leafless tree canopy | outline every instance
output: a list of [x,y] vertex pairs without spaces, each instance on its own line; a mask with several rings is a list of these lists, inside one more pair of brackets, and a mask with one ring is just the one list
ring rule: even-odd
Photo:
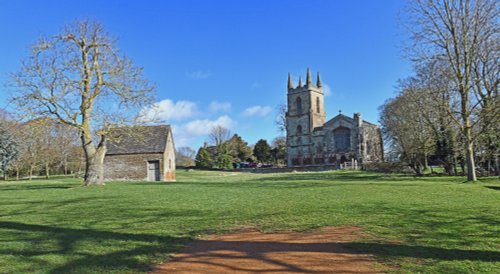
[[212,129],[208,136],[209,143],[214,145],[218,147],[220,146],[230,139],[231,135],[231,131],[223,126],[217,125],[212,128]]
[[459,127],[464,140],[464,150],[466,154],[468,180],[476,181],[474,158],[474,142],[478,137],[476,127],[488,127],[498,115],[498,91],[500,50],[499,19],[499,12],[498,1],[492,0],[415,0],[409,5],[410,27],[413,44],[409,51],[415,62],[427,65],[434,60],[444,64],[450,71],[448,79],[450,83],[451,99],[456,99],[458,107],[450,109],[450,117]]
[[31,116],[55,116],[62,122],[73,126],[82,130],[84,122],[91,121],[97,126],[127,122],[133,121],[135,117],[131,117],[130,110],[135,110],[151,102],[152,98],[153,87],[143,77],[143,68],[134,66],[131,60],[120,54],[116,45],[116,40],[104,31],[101,25],[96,22],[83,21],[64,28],[60,34],[40,39],[32,48],[31,56],[23,62],[21,70],[13,75],[14,84],[18,87],[17,95],[13,98],[13,102]]
[[[41,38],[32,48],[31,56],[22,63],[21,70],[13,75],[13,81],[18,91],[12,101],[28,116],[32,118],[49,116],[57,118],[60,122],[77,128],[80,132],[86,159],[86,169],[85,180],[86,184],[102,184],[102,163],[105,151],[105,139],[109,125],[130,124],[137,120],[135,114],[143,107],[152,102],[153,86],[143,78],[143,69],[135,66],[131,60],[121,54],[116,45],[116,40],[104,31],[101,25],[96,22],[82,21],[66,27],[57,35]],[[93,136],[93,132],[97,132],[97,137]]]
[[286,118],[287,108],[286,104],[279,104],[277,107],[277,114],[276,118],[275,123],[278,128],[278,131],[282,134],[286,133]]

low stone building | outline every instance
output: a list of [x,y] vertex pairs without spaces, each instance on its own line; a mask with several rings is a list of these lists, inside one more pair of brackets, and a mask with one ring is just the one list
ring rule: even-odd
[[380,130],[377,125],[361,119],[361,113],[355,113],[352,117],[340,114],[327,121],[324,105],[324,94],[319,72],[315,86],[312,82],[311,76],[308,68],[305,86],[299,77],[298,87],[294,87],[290,74],[288,80],[287,107],[286,120],[288,166],[331,165],[335,167],[348,166],[355,168],[363,163],[383,161],[383,144]]
[[104,161],[104,176],[105,180],[136,180],[159,181],[175,181],[175,147],[171,127],[167,125],[161,125],[157,126],[142,126],[115,128],[110,131],[110,138],[106,145],[107,149]]

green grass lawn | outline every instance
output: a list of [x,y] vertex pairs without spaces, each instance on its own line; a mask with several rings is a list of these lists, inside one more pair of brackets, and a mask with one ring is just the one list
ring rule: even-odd
[[147,272],[151,264],[165,260],[175,251],[201,234],[220,233],[242,226],[254,226],[263,231],[286,230],[306,230],[326,226],[355,225],[364,229],[368,237],[351,244],[352,249],[371,252],[388,264],[399,265],[395,272],[452,273],[500,273],[500,181],[496,178],[489,178],[477,183],[464,183],[463,178],[441,177],[417,178],[406,176],[340,171],[314,173],[248,174],[213,172],[194,172],[178,171],[178,181],[174,183],[130,182],[110,182],[104,187],[81,188],[81,180],[67,179],[10,182],[0,182],[0,273],[128,273]]

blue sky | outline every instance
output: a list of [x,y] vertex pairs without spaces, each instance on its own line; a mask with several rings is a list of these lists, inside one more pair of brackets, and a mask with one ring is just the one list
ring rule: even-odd
[[295,84],[301,74],[303,78],[308,66],[314,74],[319,71],[330,91],[324,102],[329,120],[340,110],[347,116],[360,111],[365,120],[378,122],[378,107],[388,98],[394,95],[396,81],[410,74],[410,63],[403,58],[401,47],[407,38],[398,16],[404,10],[405,0],[363,1],[305,0],[229,1],[205,1],[199,0],[177,1],[100,1],[96,0],[76,1],[45,1],[0,0],[0,70],[0,107],[5,107],[8,95],[3,85],[7,80],[7,74],[18,70],[22,59],[29,55],[29,47],[39,36],[56,34],[63,25],[85,18],[99,20],[108,32],[118,37],[120,50],[145,69],[146,78],[157,84],[157,100],[163,110],[161,114],[165,122],[173,125],[177,146],[189,146],[196,148],[203,143],[210,126],[220,124],[230,128],[233,133],[238,133],[251,144],[262,138],[270,141],[279,134],[274,123],[277,105],[286,101],[287,72],[292,74]]

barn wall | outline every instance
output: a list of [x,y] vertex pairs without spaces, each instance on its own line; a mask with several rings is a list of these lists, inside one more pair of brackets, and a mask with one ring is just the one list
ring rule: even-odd
[[176,157],[175,153],[175,148],[171,132],[167,137],[167,141],[165,149],[164,158],[163,173],[162,171],[163,176],[163,180],[168,181],[175,181],[176,179],[176,172],[175,157]]
[[164,160],[162,153],[149,153],[147,154],[136,154],[114,155],[106,155],[104,162],[104,176],[105,180],[147,180],[147,162],[149,161],[160,160],[160,180],[164,180],[163,176],[164,172]]

